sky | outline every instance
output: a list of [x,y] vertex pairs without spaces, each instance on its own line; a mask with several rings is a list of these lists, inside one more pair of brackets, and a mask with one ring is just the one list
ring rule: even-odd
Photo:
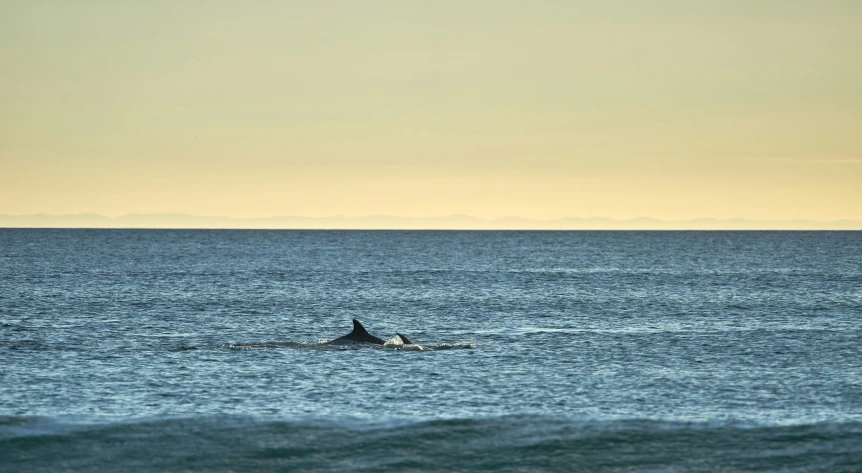
[[463,214],[485,219],[513,216],[536,219],[589,218],[862,220],[862,1],[735,0],[684,2],[664,0],[552,1],[477,0],[391,1],[24,1],[0,0],[0,214],[175,213],[245,218],[286,215],[307,217],[387,215],[416,218]]

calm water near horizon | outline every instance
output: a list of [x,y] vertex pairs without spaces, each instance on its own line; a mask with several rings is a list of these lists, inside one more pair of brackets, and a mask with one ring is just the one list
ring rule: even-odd
[[[88,471],[789,471],[862,472],[862,232],[412,231],[308,231],[0,229],[0,471]],[[425,351],[404,350],[394,342],[383,346],[333,346],[324,343],[350,331],[353,317],[382,339],[402,332]]]

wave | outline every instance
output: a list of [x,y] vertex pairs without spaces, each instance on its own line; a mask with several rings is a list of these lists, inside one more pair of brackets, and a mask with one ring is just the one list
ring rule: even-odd
[[0,463],[7,471],[127,471],[138,472],[163,471],[515,471],[729,471],[858,472],[862,463],[862,423],[829,423],[791,426],[762,426],[727,423],[687,423],[638,420],[581,421],[530,416],[419,421],[315,420],[270,420],[246,417],[217,417],[70,422],[40,417],[0,417]]

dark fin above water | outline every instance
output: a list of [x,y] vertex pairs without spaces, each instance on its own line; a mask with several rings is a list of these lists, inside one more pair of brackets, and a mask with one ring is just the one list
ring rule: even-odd
[[404,335],[396,332],[396,335],[401,339],[404,344],[413,344],[413,342],[412,342]]
[[368,333],[358,320],[353,319],[353,325],[354,327],[352,332],[329,343],[338,342],[370,343],[381,345],[385,343],[383,340]]
[[358,320],[354,319],[353,320],[353,330],[350,335],[355,335],[359,336],[364,335],[370,335],[367,331],[361,324]]

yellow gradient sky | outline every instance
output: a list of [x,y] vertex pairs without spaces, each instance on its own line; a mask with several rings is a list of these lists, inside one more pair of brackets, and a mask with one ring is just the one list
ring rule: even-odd
[[862,2],[857,0],[589,1],[352,0],[348,1],[0,1],[0,214],[91,212],[111,216],[133,213],[181,213],[238,217],[361,215],[383,214],[414,217],[466,214],[482,218],[513,216],[543,219],[596,216],[618,218],[862,219]]

